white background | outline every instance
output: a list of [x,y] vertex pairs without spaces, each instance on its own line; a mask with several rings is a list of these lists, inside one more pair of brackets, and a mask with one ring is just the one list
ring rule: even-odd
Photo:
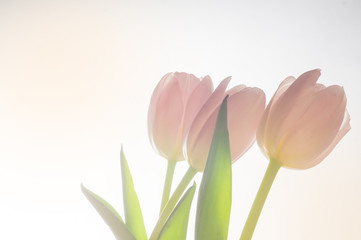
[[[304,72],[316,68],[323,69],[319,82],[328,85],[336,84],[344,86],[347,95],[352,129],[321,164],[311,169],[302,171],[281,169],[270,192],[255,232],[254,239],[300,240],[305,239],[361,239],[361,161],[360,157],[361,115],[360,73],[361,65],[361,1],[179,1],[70,1],[12,1],[0,0],[0,239],[88,239],[114,239],[111,232],[80,191],[81,182],[114,205],[123,216],[119,159],[120,146],[123,144],[141,204],[148,233],[152,230],[157,218],[167,161],[156,154],[149,143],[146,126],[148,105],[153,88],[164,74],[171,71],[185,71],[201,76],[210,75],[216,85],[227,76],[232,76],[231,86],[243,83],[249,86],[256,86],[264,90],[269,101],[280,82],[289,75],[298,76]],[[256,145],[233,165],[233,199],[229,239],[238,239],[254,197],[268,163]],[[187,162],[182,162],[177,166],[174,184],[178,183],[187,168]],[[194,220],[190,220],[188,239],[193,239]],[[194,218],[195,203],[190,217]],[[200,174],[195,180],[200,183]]]

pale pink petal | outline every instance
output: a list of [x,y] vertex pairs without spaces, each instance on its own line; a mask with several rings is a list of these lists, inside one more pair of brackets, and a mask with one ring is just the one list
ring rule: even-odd
[[183,150],[183,146],[185,135],[189,130],[190,124],[186,122],[189,121],[187,115],[186,117],[189,106],[188,102],[190,97],[194,91],[200,87],[207,87],[207,84],[201,84],[200,80],[192,74],[181,72],[175,72],[173,81],[177,81],[180,89],[182,104],[183,102],[183,109],[178,109],[183,113],[180,120],[178,126],[177,136],[175,140],[175,155],[172,160],[183,160],[184,158]]
[[187,147],[188,158],[189,164],[195,169],[200,172],[202,172],[203,171],[207,160],[208,154],[210,147],[214,130],[215,125],[217,117],[219,106],[216,109],[207,120],[205,124],[204,123],[202,127],[197,135],[191,150],[191,153]]
[[189,97],[188,101],[187,101],[184,115],[183,128],[181,135],[182,142],[183,140],[184,142],[186,136],[188,133],[192,123],[199,112],[200,110],[207,101],[211,95],[213,91],[213,84],[211,79],[209,76],[205,76],[200,83],[194,90]]
[[186,109],[185,116],[186,114],[185,123],[186,128],[189,128],[193,121],[196,116],[212,94],[213,90],[213,84],[211,79],[209,76],[205,76],[200,83],[194,90],[189,97],[189,98],[186,104]]
[[301,118],[312,102],[315,95],[314,87],[320,75],[320,70],[316,69],[303,74],[292,83],[282,95],[278,98],[277,102],[272,105],[270,111],[265,132],[266,134],[265,139],[265,143],[268,147],[269,154],[272,156],[278,151],[277,144],[286,133],[294,124],[299,118]]
[[262,151],[264,155],[268,157],[268,153],[266,149],[265,148],[264,142],[265,136],[265,131],[267,127],[268,123],[269,112],[273,105],[279,98],[288,88],[296,79],[294,77],[290,76],[285,79],[279,86],[276,92],[270,101],[265,110],[263,114],[257,130],[257,142]]
[[200,79],[194,76],[193,74],[189,74],[184,72],[175,72],[174,74],[174,78],[178,81],[182,95],[182,100],[185,104],[186,103],[189,97],[194,90],[199,84],[200,83]]
[[220,105],[222,101],[225,96],[225,91],[229,82],[231,78],[229,77],[222,81],[212,94],[207,101],[200,110],[191,125],[191,126],[187,139],[187,144],[186,149],[188,157],[192,153],[199,134],[206,123],[210,117],[217,109]]
[[231,95],[228,99],[228,127],[230,142],[231,158],[233,162],[243,155],[252,145],[254,143],[256,131],[265,107],[265,94],[261,89],[257,88],[248,88],[244,88],[238,92]]
[[243,89],[247,88],[246,87],[246,85],[242,84],[241,85],[237,85],[226,91],[226,95],[231,96],[232,96],[232,95],[237,93]]
[[273,103],[277,102],[279,99],[284,93],[296,80],[296,78],[292,76],[290,76],[281,82],[281,83],[275,93],[271,100]]
[[164,88],[169,82],[172,78],[173,77],[173,73],[167,73],[167,74],[163,76],[157,85],[153,92],[150,103],[148,111],[148,134],[151,142],[153,145],[153,139],[152,141],[153,133],[153,126],[157,104],[160,94],[163,90]]
[[314,92],[317,92],[326,88],[326,86],[322,84],[317,83],[314,88]]
[[309,105],[308,109],[304,112],[303,116],[294,123],[292,129],[290,127],[278,143],[278,148],[274,157],[281,162],[284,166],[296,168],[303,168],[303,164],[314,159],[329,146],[337,134],[344,118],[346,103],[346,98],[343,89],[338,86],[332,86],[319,91],[315,94],[314,101]]
[[[170,81],[166,87],[162,92],[159,97],[156,108],[156,112],[153,125],[153,138],[154,144],[158,151],[161,155],[167,158],[178,158],[177,151],[178,151],[176,143],[177,143],[178,128],[180,125],[182,119],[183,111],[184,105],[183,107],[182,96],[178,81]],[[170,159],[173,160],[179,160],[177,159]]]
[[340,129],[336,136],[333,140],[331,144],[319,155],[314,159],[305,163],[303,166],[306,170],[306,168],[310,168],[316,165],[321,162],[324,158],[328,156],[329,154],[334,148],[338,143],[345,135],[351,128],[350,123],[350,118],[349,114],[346,110],[344,119]]

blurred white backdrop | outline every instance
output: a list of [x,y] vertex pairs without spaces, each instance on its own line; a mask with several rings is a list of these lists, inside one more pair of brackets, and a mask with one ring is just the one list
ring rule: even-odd
[[[357,0],[303,1],[126,1],[119,0],[34,1],[1,0],[0,6],[0,239],[114,239],[111,232],[80,191],[80,182],[107,200],[123,215],[119,158],[120,145],[123,144],[143,212],[149,235],[157,219],[166,167],[166,161],[156,154],[149,143],[146,125],[148,104],[154,87],[164,74],[171,71],[185,71],[199,76],[210,75],[216,85],[227,76],[232,76],[231,86],[243,83],[249,86],[257,86],[264,90],[269,101],[280,82],[289,75],[298,76],[304,72],[316,68],[322,68],[321,84],[329,85],[336,84],[344,86],[347,95],[352,129],[323,163],[311,169],[302,171],[281,169],[272,187],[254,235],[254,239],[300,240],[305,239],[361,239],[361,161],[358,148],[361,144],[361,87],[360,80],[361,58],[361,2]],[[233,167],[233,199],[229,239],[238,239],[268,162],[255,144]],[[187,168],[187,163],[183,162],[177,165],[174,184],[178,183]],[[194,221],[190,221],[188,239],[193,239]],[[195,200],[190,218],[194,219]],[[200,183],[200,174],[195,180]]]

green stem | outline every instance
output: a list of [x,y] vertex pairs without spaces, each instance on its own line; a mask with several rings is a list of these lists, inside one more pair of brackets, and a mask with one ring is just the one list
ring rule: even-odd
[[168,160],[166,177],[163,190],[162,200],[161,204],[160,213],[160,215],[165,205],[168,201],[169,199],[172,182],[175,168],[177,162],[176,161]]
[[251,239],[259,217],[270,189],[275,178],[281,166],[279,162],[275,160],[271,159],[270,158],[269,164],[259,189],[256,196],[244,227],[241,235],[240,240],[249,240]]
[[165,206],[158,220],[150,237],[149,240],[156,240],[164,224],[174,208],[178,201],[181,196],[190,182],[196,174],[198,170],[196,170],[190,166],[179,184],[171,197]]

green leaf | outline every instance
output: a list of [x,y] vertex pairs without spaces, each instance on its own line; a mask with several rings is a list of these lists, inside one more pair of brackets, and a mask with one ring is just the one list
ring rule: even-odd
[[192,187],[189,188],[177,205],[167,220],[162,229],[158,238],[158,240],[171,240],[175,239],[180,240],[184,240],[186,239],[188,223],[190,209],[191,205],[194,195],[196,187],[195,182]]
[[123,196],[125,219],[126,225],[133,234],[137,240],[146,240],[147,236],[145,228],[142,214],[138,198],[136,193],[134,189],[134,186],[127,161],[122,148],[121,153],[121,170],[122,176]]
[[211,239],[223,240],[227,239],[231,205],[231,182],[232,180],[229,138],[227,127],[227,96],[223,101],[219,111],[214,131],[211,145],[205,169],[203,174],[199,192],[196,215],[195,236],[195,240],[213,240]]
[[81,189],[84,194],[89,201],[94,207],[112,231],[117,240],[135,240],[135,238],[132,234],[127,228],[122,219],[115,209],[107,202],[99,196],[86,188],[82,185],[81,184]]

